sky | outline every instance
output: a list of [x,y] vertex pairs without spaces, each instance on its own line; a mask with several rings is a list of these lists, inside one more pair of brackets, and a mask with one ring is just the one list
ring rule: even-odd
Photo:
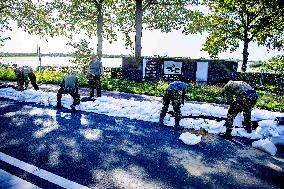
[[[210,58],[207,52],[202,50],[202,45],[206,39],[206,35],[185,35],[178,31],[175,30],[169,33],[162,33],[156,30],[154,31],[143,31],[142,36],[142,56],[151,56],[155,55],[177,57],[189,57],[194,59],[203,58]],[[36,52],[37,43],[40,45],[42,53],[67,53],[73,51],[72,47],[66,45],[67,39],[64,37],[60,37],[48,38],[48,42],[36,36],[30,35],[26,33],[12,24],[13,31],[4,32],[4,36],[10,36],[12,40],[7,40],[2,48],[0,46],[0,52],[29,53]],[[260,47],[255,43],[249,43],[249,61],[268,60],[274,56],[280,55],[284,55],[284,51],[270,50],[268,51],[266,47]],[[114,55],[118,55],[122,54],[127,55],[134,53],[129,50],[124,48],[121,35],[119,35],[118,41],[111,44],[105,41],[103,43],[103,54]],[[219,54],[218,58],[223,59],[237,59],[242,60],[242,43],[240,47],[233,53],[226,52]],[[92,41],[93,47],[96,47],[96,36]]]

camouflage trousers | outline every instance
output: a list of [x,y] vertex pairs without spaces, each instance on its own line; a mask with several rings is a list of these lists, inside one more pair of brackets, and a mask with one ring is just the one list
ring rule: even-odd
[[230,107],[228,111],[226,123],[225,124],[228,129],[232,129],[234,119],[238,113],[243,112],[244,120],[244,125],[247,131],[250,132],[251,132],[252,125],[251,118],[251,112],[256,103],[258,98],[257,94],[255,90],[250,90],[245,92],[234,101],[230,104]]
[[160,124],[164,122],[163,121],[167,113],[170,103],[172,103],[173,108],[174,112],[175,122],[175,126],[179,126],[179,123],[181,119],[181,109],[180,111],[181,105],[181,96],[179,92],[175,90],[167,90],[163,98],[163,107],[161,111],[160,118]]
[[36,77],[34,73],[32,72],[27,75],[24,75],[24,73],[21,73],[16,75],[17,81],[17,85],[19,90],[24,90],[24,86],[25,84],[25,88],[27,88],[29,83],[29,79],[31,82],[31,83],[35,90],[39,90],[39,88],[36,82]]
[[94,89],[96,89],[97,95],[97,97],[101,97],[101,82],[100,75],[95,75],[97,76],[89,76],[89,83],[90,93],[90,97],[94,97]]
[[57,106],[61,106],[61,99],[63,94],[69,94],[71,95],[73,99],[73,104],[71,104],[75,106],[79,104],[80,104],[80,96],[78,92],[78,89],[74,90],[67,90],[63,87],[62,87],[58,90],[57,97]]

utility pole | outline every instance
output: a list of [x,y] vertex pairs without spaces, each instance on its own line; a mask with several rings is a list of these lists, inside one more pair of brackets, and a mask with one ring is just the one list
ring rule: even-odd
[[39,60],[39,72],[42,73],[41,59],[40,48],[40,47],[41,46],[37,45],[37,52]]

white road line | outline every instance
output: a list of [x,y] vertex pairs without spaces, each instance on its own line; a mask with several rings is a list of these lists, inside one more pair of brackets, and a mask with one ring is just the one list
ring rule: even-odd
[[37,186],[24,180],[9,173],[1,169],[0,170],[0,188],[4,188],[17,189],[39,189],[41,188]]
[[33,165],[29,164],[10,156],[0,152],[0,160],[1,160],[9,164],[19,168],[32,174],[50,182],[60,186],[64,188],[73,189],[89,189],[88,187],[81,185],[77,183],[64,178],[47,171],[39,168]]

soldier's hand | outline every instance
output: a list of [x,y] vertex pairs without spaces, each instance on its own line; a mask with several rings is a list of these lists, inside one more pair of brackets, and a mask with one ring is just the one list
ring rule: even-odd
[[23,87],[19,86],[17,88],[18,91],[23,91],[25,89]]

